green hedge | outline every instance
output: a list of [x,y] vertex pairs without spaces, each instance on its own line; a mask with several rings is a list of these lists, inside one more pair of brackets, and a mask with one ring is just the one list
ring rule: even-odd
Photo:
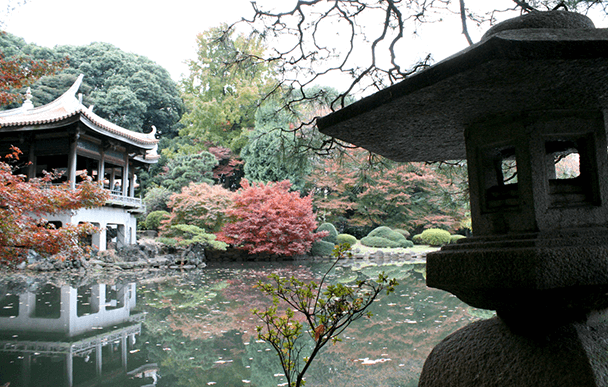
[[447,231],[441,229],[434,228],[428,229],[423,231],[420,235],[420,239],[426,244],[433,246],[441,246],[450,243],[451,234]]
[[335,244],[333,243],[322,240],[318,240],[313,243],[310,251],[310,255],[313,256],[329,256],[332,254]]
[[151,230],[158,230],[161,224],[161,221],[168,218],[170,214],[166,211],[158,210],[160,211],[154,211],[148,214],[145,221],[145,225],[146,229]]
[[321,240],[328,242],[329,242],[333,244],[337,244],[337,240],[336,240],[338,233],[335,227],[332,223],[323,223],[317,228],[317,232],[324,231],[328,231],[330,235],[328,235]]
[[357,242],[357,238],[349,234],[338,234],[336,238],[337,244],[341,244],[346,243],[352,246]]

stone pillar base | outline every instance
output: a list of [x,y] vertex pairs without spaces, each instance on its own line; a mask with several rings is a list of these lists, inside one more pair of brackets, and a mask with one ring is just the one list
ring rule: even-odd
[[596,314],[585,322],[568,324],[548,329],[542,336],[536,331],[530,335],[515,334],[500,317],[474,323],[453,333],[435,347],[425,362],[418,387],[467,387],[471,386],[564,387],[608,386],[608,326],[605,315]]

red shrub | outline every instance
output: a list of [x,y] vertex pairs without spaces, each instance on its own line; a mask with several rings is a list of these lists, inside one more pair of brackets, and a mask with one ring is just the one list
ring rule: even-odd
[[289,192],[291,185],[288,180],[277,183],[250,183],[245,179],[241,182],[242,188],[235,195],[233,208],[226,212],[233,221],[225,225],[218,237],[218,239],[236,246],[247,251],[251,254],[266,253],[289,256],[306,253],[314,241],[323,237],[326,233],[313,233],[317,226],[312,208],[312,196],[300,197],[299,192]]

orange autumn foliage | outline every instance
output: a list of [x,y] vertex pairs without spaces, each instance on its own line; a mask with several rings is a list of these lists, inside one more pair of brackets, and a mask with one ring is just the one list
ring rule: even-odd
[[97,185],[86,179],[77,185],[76,189],[70,189],[68,182],[57,186],[51,183],[58,175],[49,173],[45,177],[27,180],[25,176],[16,174],[10,163],[18,161],[20,150],[13,147],[11,153],[5,157],[5,161],[0,161],[0,264],[18,263],[23,260],[28,249],[33,249],[41,255],[49,256],[57,254],[57,258],[75,258],[87,251],[81,242],[82,238],[93,233],[96,228],[89,224],[72,225],[56,228],[47,222],[44,216],[61,212],[103,206],[109,195]]

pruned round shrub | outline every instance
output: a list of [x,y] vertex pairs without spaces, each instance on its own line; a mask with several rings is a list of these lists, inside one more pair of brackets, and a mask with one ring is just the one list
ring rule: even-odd
[[423,231],[421,235],[421,239],[425,245],[426,244],[433,246],[441,246],[450,243],[450,239],[451,235],[448,231],[440,229],[435,228],[431,228]]
[[399,243],[386,238],[379,237],[367,236],[360,240],[361,244],[368,247],[385,248],[396,248],[401,247]]
[[454,234],[456,235],[451,235],[449,244],[454,244],[458,242],[461,239],[465,239],[466,237],[462,235],[458,234]]
[[422,239],[422,234],[417,234],[412,237],[412,242],[415,244],[425,244],[425,243]]
[[160,210],[161,211],[154,211],[148,214],[145,221],[145,225],[146,229],[151,230],[158,230],[161,224],[162,220],[167,219],[168,219],[170,215],[169,212]]
[[401,229],[393,229],[393,231],[402,234],[405,238],[409,238],[411,234],[407,230]]
[[335,246],[335,244],[333,243],[322,240],[319,240],[314,242],[313,243],[311,247],[310,254],[312,256],[330,256],[332,253]]
[[400,242],[400,247],[405,248],[410,248],[414,246],[414,243],[411,241],[406,239]]
[[389,227],[385,226],[380,226],[371,231],[367,236],[370,237],[377,237],[391,239],[393,239],[389,237],[395,232]]
[[341,244],[346,243],[352,246],[357,242],[357,238],[349,234],[338,234],[336,238],[336,240],[337,244]]
[[397,231],[393,230],[385,226],[381,226],[369,232],[368,237],[375,238],[384,238],[389,240],[395,243],[397,245],[394,247],[402,247],[407,248],[413,246],[412,242],[407,240],[405,236],[401,233]]
[[323,231],[328,231],[329,233],[330,234],[322,238],[322,240],[330,243],[335,244],[337,243],[337,239],[338,233],[335,227],[332,223],[322,223],[317,229],[317,233]]

